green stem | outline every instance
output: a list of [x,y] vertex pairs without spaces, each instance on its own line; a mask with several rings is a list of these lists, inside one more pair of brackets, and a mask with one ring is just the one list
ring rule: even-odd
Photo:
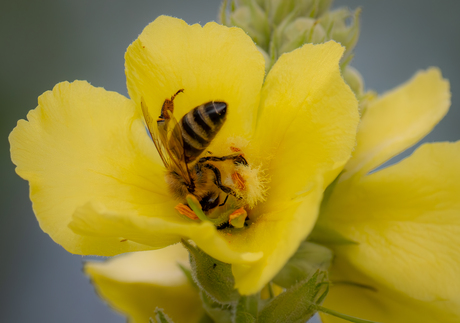
[[314,309],[315,307],[317,311],[331,315],[342,319],[350,322],[359,323],[379,323],[373,321],[356,318],[351,316],[334,311],[323,307],[318,305],[313,305]]

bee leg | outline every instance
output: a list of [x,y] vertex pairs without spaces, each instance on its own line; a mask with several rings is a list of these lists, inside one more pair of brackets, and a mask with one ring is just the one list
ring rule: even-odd
[[238,197],[234,191],[230,188],[226,186],[223,185],[221,181],[221,174],[218,168],[213,165],[209,164],[204,164],[204,168],[205,167],[209,169],[214,172],[215,178],[215,183],[223,192],[233,196],[239,199],[241,199],[241,197]]
[[237,154],[233,154],[225,156],[220,157],[212,156],[204,157],[200,158],[198,162],[201,163],[203,163],[207,161],[215,161],[213,162],[219,161],[234,160],[232,161],[236,164],[239,164],[248,165],[248,163],[247,161],[241,153],[235,153]]
[[200,203],[204,212],[205,212],[210,210],[218,206],[219,202],[219,195],[215,196],[211,193],[207,195],[200,201]]
[[219,204],[219,206],[221,206],[225,205],[228,199],[228,196],[230,195],[227,194],[225,199],[222,204]]

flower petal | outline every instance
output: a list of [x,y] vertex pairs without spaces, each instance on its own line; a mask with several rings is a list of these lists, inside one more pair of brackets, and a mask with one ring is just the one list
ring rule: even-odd
[[[155,218],[125,214],[121,215],[107,210],[103,206],[89,204],[78,209],[70,225],[73,230],[80,234],[103,237],[116,237],[120,239],[126,239],[158,248],[178,237],[190,238],[209,255],[224,262],[233,264],[232,268],[235,279],[235,284],[241,294],[252,294],[258,291],[271,280],[296,250],[300,242],[304,240],[315,222],[322,193],[322,185],[318,183],[317,187],[311,187],[309,192],[286,204],[284,209],[278,209],[264,215],[243,229],[230,231],[218,230],[209,222],[203,222],[199,224],[178,224]],[[158,238],[159,233],[163,237],[164,241]]]
[[[412,304],[426,303],[425,309],[420,312],[427,314],[417,322],[432,322],[444,318],[443,322],[458,322],[460,318],[460,248],[460,142],[450,143],[426,144],[417,149],[412,156],[395,165],[364,177],[359,181],[347,181],[337,184],[320,218],[320,224],[328,226],[357,244],[335,246],[337,261],[332,270],[332,280],[342,280],[376,287],[378,296],[383,301],[377,305],[382,309],[394,300],[408,307]],[[353,311],[360,312],[361,305],[357,303]],[[396,308],[386,313],[399,313]],[[397,322],[397,315],[388,321]],[[363,318],[379,320],[372,316]],[[344,293],[341,298],[350,298]]]
[[[78,81],[70,84],[66,82],[58,84],[52,91],[45,92],[39,99],[39,106],[28,114],[28,121],[20,120],[10,136],[12,161],[17,165],[16,172],[30,183],[30,197],[33,203],[33,208],[42,229],[71,253],[86,254],[111,255],[130,251],[152,249],[132,242],[121,243],[116,238],[94,238],[77,235],[67,227],[76,208],[92,201],[103,203],[121,211],[134,211],[138,214],[175,217],[174,213],[170,211],[176,204],[168,197],[166,184],[163,177],[163,168],[147,134],[142,120],[135,117],[136,111],[133,102],[116,93],[93,87],[86,82]],[[177,214],[175,221],[185,221]]]
[[116,257],[104,262],[86,262],[85,271],[90,277],[98,293],[115,309],[128,316],[131,323],[147,323],[150,317],[155,317],[154,312],[156,307],[164,309],[165,313],[177,323],[199,322],[204,314],[198,292],[189,282],[179,267],[179,263],[188,268],[188,252],[180,245],[175,245],[160,250],[132,253]]
[[[368,319],[376,322],[387,323],[405,323],[409,322],[426,323],[438,322],[447,323],[451,323],[458,322],[460,314],[458,309],[459,299],[445,300],[435,300],[432,302],[426,302],[392,293],[388,293],[381,290],[376,291],[364,286],[363,287],[347,285],[337,285],[331,287],[325,301],[324,306],[355,317]],[[322,323],[343,323],[344,320],[325,314],[320,314]]]
[[122,213],[107,209],[104,205],[98,204],[90,203],[77,209],[70,224],[71,229],[79,234],[98,237],[116,237],[120,240],[128,240],[151,246],[155,248],[160,248],[178,242],[182,238],[190,238],[202,249],[208,254],[215,258],[227,263],[250,263],[258,260],[262,257],[262,252],[251,253],[244,250],[232,250],[221,236],[215,226],[211,222],[191,223],[179,223],[154,217],[140,216],[134,213]]
[[180,89],[185,91],[174,100],[175,108],[174,113],[177,120],[194,107],[213,100],[226,102],[229,108],[226,122],[209,148],[214,152],[212,146],[218,147],[230,136],[236,134],[241,135],[250,134],[252,130],[264,75],[264,59],[250,38],[240,28],[230,28],[211,22],[202,27],[197,24],[189,26],[182,20],[165,16],[161,16],[146,27],[140,36],[128,49],[125,57],[127,81],[129,95],[139,107],[142,98],[146,103],[152,116],[158,116],[165,99],[170,97]]
[[322,182],[319,180],[311,184],[309,191],[285,204],[283,209],[277,208],[260,216],[257,220],[244,230],[234,231],[228,235],[224,236],[229,242],[230,247],[235,250],[245,250],[249,252],[263,252],[263,257],[257,262],[250,265],[244,264],[235,264],[232,269],[235,279],[235,286],[241,294],[246,295],[258,292],[276,275],[295,252],[300,244],[312,229],[317,217],[323,190]]
[[359,120],[357,101],[353,93],[343,80],[340,73],[339,62],[345,48],[332,41],[319,45],[308,44],[287,54],[282,55],[267,76],[262,92],[256,138],[253,145],[261,148],[260,154],[267,157],[263,162],[267,166],[271,181],[267,205],[263,208],[272,208],[268,203],[288,201],[304,190],[306,186],[320,174],[324,177],[325,187],[335,178],[349,158],[355,142],[356,131]]
[[352,157],[346,166],[346,171],[343,180],[358,172],[361,176],[375,168],[399,153],[412,146],[430,132],[433,128],[446,114],[450,105],[450,99],[449,82],[443,78],[438,68],[431,68],[426,71],[419,72],[411,80],[386,94],[370,104],[362,118],[357,137],[357,146]]

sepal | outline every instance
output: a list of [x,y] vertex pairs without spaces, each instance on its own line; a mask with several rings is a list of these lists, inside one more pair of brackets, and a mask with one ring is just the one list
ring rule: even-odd
[[233,312],[232,314],[233,308],[231,305],[223,305],[218,303],[214,301],[203,291],[201,291],[200,296],[202,301],[202,305],[204,309],[208,315],[214,322],[225,323],[232,323]]
[[150,323],[174,323],[174,322],[169,316],[164,313],[163,309],[157,308],[154,310],[156,322],[151,318],[150,321]]
[[209,256],[197,247],[191,245],[188,241],[182,240],[184,247],[189,251],[192,277],[200,289],[205,292],[210,299],[220,304],[231,304],[237,302],[239,298],[239,293],[234,287],[235,283],[231,269],[231,265],[219,261]]
[[259,296],[257,293],[256,295],[246,296],[242,296],[239,300],[238,305],[237,303],[235,314],[233,319],[233,323],[253,323],[257,322],[258,308],[258,302]]
[[331,250],[325,247],[315,243],[306,241],[301,244],[296,252],[289,260],[279,273],[275,277],[273,280],[274,283],[285,288],[289,288],[299,282],[312,277],[318,270],[322,271],[326,271],[329,267],[333,258],[333,254]]
[[280,323],[285,322],[302,323],[308,321],[316,312],[317,305],[321,304],[328,292],[329,284],[326,272],[317,271],[313,276],[296,284],[286,291],[275,298],[266,305],[259,314],[258,322],[271,323]]

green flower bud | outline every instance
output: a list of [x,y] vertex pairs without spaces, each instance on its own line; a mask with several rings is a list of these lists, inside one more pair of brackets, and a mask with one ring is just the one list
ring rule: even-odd
[[364,83],[361,74],[354,68],[350,66],[346,66],[343,70],[342,75],[344,79],[358,98],[362,96],[364,91]]
[[320,43],[330,40],[335,40],[347,48],[341,62],[343,68],[351,61],[353,51],[359,36],[359,19],[360,9],[353,11],[346,8],[341,8],[331,11],[329,10],[333,0],[238,0],[232,1],[229,9],[227,0],[225,0],[221,8],[220,17],[222,23],[228,26],[235,26],[243,28],[265,54],[267,71],[283,53],[289,52],[307,43]]
[[328,35],[328,39],[331,39],[341,43],[346,49],[342,60],[344,60],[350,55],[358,40],[360,30],[359,17],[362,10],[359,8],[353,12],[347,8],[340,8],[336,10],[327,12],[320,20],[321,25],[327,30]]
[[320,21],[310,18],[306,18],[302,17],[296,19],[291,23],[287,25],[282,34],[281,39],[282,44],[279,52],[280,56],[282,53],[289,52],[295,49],[300,47],[306,43],[321,43],[325,41],[326,37],[326,32],[322,26],[318,22]]
[[299,17],[308,17],[315,18],[320,16],[326,12],[330,7],[332,3],[332,0],[267,0],[265,7],[269,13],[270,21],[275,25],[281,24],[284,19],[292,13],[296,14],[294,18]]
[[245,30],[258,46],[266,49],[270,40],[270,26],[266,12],[264,11],[256,0],[241,0],[236,3],[232,1],[232,5],[236,5],[236,7],[232,7],[230,15],[228,17],[226,12],[227,2],[224,1],[221,9],[220,18],[223,24],[231,26],[236,26]]
[[271,61],[270,57],[266,51],[260,47],[258,46],[256,46],[259,51],[262,55],[265,61],[265,69],[268,70],[269,70]]
[[378,93],[374,91],[368,91],[366,92],[358,98],[359,102],[359,106],[358,106],[360,111],[361,117],[365,115],[368,105],[378,97]]

